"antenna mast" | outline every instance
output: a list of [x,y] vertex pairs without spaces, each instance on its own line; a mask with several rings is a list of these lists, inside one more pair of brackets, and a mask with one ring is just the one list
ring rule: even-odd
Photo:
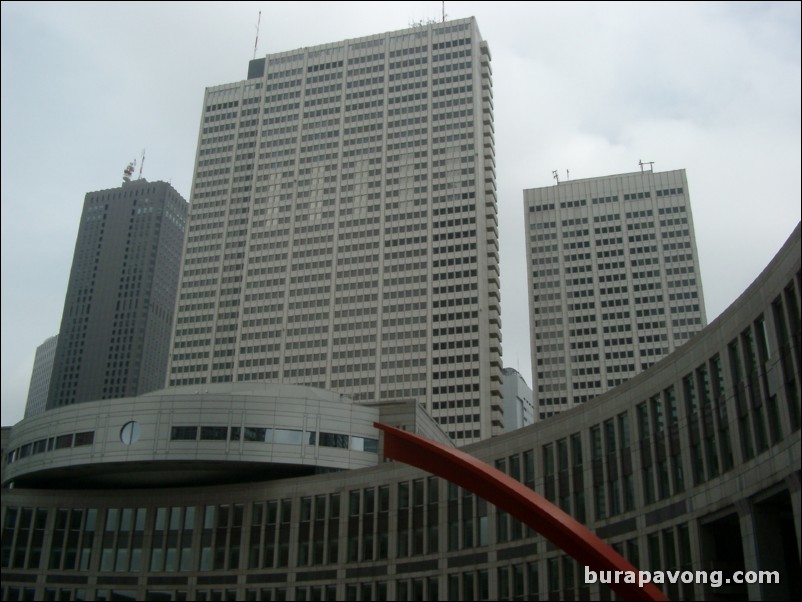
[[142,156],[137,180],[142,178],[142,171],[144,166],[145,158],[145,150],[143,147]]
[[639,160],[639,165],[641,168],[641,172],[644,173],[644,166],[648,165],[651,171],[653,172],[653,167],[654,163],[653,161],[649,162],[644,162],[641,160]]
[[553,170],[553,177],[556,181],[558,185],[559,183],[559,177],[558,170]]
[[261,11],[259,11],[257,24],[256,31],[256,37],[254,46],[254,50],[253,59],[255,59],[257,50],[259,34],[260,25],[261,17]]
[[445,1],[443,0],[441,4],[442,4],[442,22],[445,22],[447,16],[445,12]]

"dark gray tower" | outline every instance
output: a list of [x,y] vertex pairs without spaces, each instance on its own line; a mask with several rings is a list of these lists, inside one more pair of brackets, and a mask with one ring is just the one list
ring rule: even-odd
[[47,403],[47,409],[84,401],[139,395],[164,386],[187,212],[187,203],[169,183],[140,180],[124,182],[122,187],[86,194],[65,303]]
[[25,411],[26,418],[38,415],[44,412],[46,408],[48,393],[58,339],[58,334],[45,340],[36,350],[34,362]]

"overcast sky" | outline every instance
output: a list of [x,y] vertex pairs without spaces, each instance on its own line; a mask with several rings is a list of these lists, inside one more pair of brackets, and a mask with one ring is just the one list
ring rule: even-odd
[[[639,171],[638,160],[655,161],[655,171],[687,169],[708,319],[712,321],[747,287],[781,246],[800,219],[800,2],[633,3],[445,2],[447,19],[475,16],[493,57],[497,175],[500,217],[503,344],[504,364],[518,369],[531,385],[522,189],[553,185],[552,170],[569,171],[572,179]],[[2,2],[2,425],[10,425],[22,419],[36,347],[58,331],[85,192],[120,186],[123,168],[147,148],[143,178],[170,181],[188,199],[205,87],[243,80],[254,51],[258,13],[262,11],[257,56],[404,28],[417,21],[441,18],[441,2],[30,3]]]

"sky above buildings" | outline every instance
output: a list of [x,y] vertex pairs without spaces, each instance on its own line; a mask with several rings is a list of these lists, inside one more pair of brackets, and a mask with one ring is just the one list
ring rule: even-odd
[[[527,285],[522,190],[555,184],[554,169],[565,180],[639,171],[638,161],[653,162],[656,171],[686,168],[709,321],[719,315],[764,268],[800,220],[800,8],[799,2],[634,3],[445,2],[446,19],[475,16],[493,57],[497,178],[500,220],[503,345],[504,365],[518,369],[531,385]],[[10,425],[22,419],[36,347],[58,331],[85,192],[120,186],[124,167],[146,149],[143,178],[170,181],[185,198],[189,198],[204,88],[245,79],[255,45],[258,14],[262,11],[256,56],[405,28],[419,21],[442,19],[442,2],[27,3],[2,2],[2,196],[2,425]]]

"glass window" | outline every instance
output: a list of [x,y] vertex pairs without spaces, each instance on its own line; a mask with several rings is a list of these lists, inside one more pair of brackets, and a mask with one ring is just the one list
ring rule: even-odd
[[271,429],[255,427],[244,427],[244,441],[256,441],[263,442],[267,440],[267,431]]
[[89,431],[87,432],[81,432],[75,434],[74,445],[75,447],[80,446],[91,445],[94,440],[94,431]]
[[379,487],[378,494],[379,508],[379,512],[384,513],[389,512],[389,486],[386,485]]
[[319,435],[319,444],[320,446],[336,448],[348,449],[349,445],[349,436],[344,434],[340,434],[321,432]]
[[664,390],[664,398],[670,426],[677,426],[678,422],[677,405],[673,385]]
[[169,530],[173,531],[178,530],[181,524],[181,508],[177,507],[173,507],[170,509],[169,526]]
[[118,523],[119,517],[119,510],[115,508],[109,508],[106,517],[106,521],[105,532],[113,532],[117,530]]
[[534,489],[535,472],[534,467],[534,453],[532,450],[528,450],[523,452],[523,456],[524,484],[533,489]]
[[636,407],[638,420],[639,437],[641,441],[649,439],[650,435],[648,410],[645,403],[641,403]]
[[655,432],[660,433],[664,431],[664,422],[663,405],[661,402],[660,395],[655,395],[650,400]]
[[194,525],[195,511],[195,507],[187,507],[185,511],[184,521],[183,528],[185,530],[192,530]]
[[200,430],[200,440],[216,440],[225,441],[227,438],[228,427],[222,426],[202,426]]
[[273,432],[272,442],[279,444],[287,444],[300,445],[303,441],[303,431],[299,430],[285,429],[274,429]]
[[558,470],[562,472],[567,470],[569,462],[568,457],[568,441],[564,438],[557,441],[558,459]]
[[134,516],[132,508],[123,508],[122,511],[120,523],[120,532],[127,532],[131,530],[133,525],[133,516]]
[[378,439],[352,436],[350,439],[351,443],[351,449],[357,451],[361,451],[374,453],[378,453]]
[[697,414],[698,408],[696,396],[696,392],[692,376],[689,375],[683,378],[684,394],[685,392],[686,409],[689,416],[694,416]]
[[554,453],[553,446],[551,444],[543,446],[543,458],[544,472],[546,476],[550,476],[554,474]]
[[630,439],[628,415],[626,411],[623,413],[618,415],[619,445],[622,450],[630,447]]
[[57,437],[55,447],[57,449],[61,449],[68,448],[72,447],[73,437],[72,433],[67,435],[62,435]]
[[599,426],[595,426],[590,429],[591,441],[591,447],[592,459],[595,461],[600,460],[602,456],[602,452],[601,431]]
[[360,510],[360,490],[349,491],[349,516],[359,516]]
[[605,450],[607,454],[611,454],[615,453],[617,447],[616,444],[615,430],[614,421],[611,419],[604,422],[605,438],[606,447]]
[[144,531],[145,520],[146,516],[146,508],[138,508],[136,511],[136,515],[134,525],[134,530],[138,532]]
[[409,508],[409,483],[405,482],[398,483],[398,505],[399,509]]
[[191,440],[193,441],[197,439],[198,426],[174,426],[171,430],[171,440]]

